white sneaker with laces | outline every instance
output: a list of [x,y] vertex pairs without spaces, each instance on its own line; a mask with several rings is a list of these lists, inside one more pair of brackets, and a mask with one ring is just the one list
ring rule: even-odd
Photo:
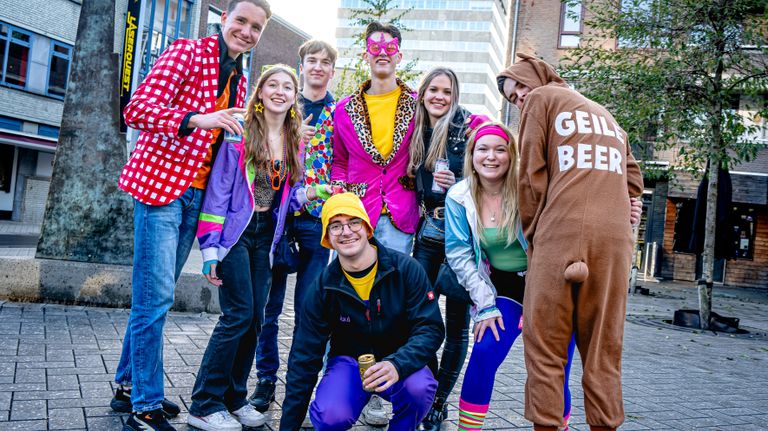
[[226,411],[220,411],[209,415],[201,417],[191,415],[188,415],[187,423],[191,426],[206,431],[242,431],[242,424],[236,420]]
[[266,417],[261,413],[255,410],[254,407],[249,404],[247,404],[237,410],[232,412],[232,416],[242,425],[248,427],[259,427],[263,425],[266,421]]
[[362,421],[368,425],[378,427],[386,426],[389,422],[389,418],[386,411],[383,406],[381,398],[376,395],[372,395],[369,401],[361,413]]

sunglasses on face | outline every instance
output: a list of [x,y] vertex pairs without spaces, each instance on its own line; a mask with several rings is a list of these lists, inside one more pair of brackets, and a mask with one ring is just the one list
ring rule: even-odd
[[370,55],[374,56],[378,56],[383,52],[388,56],[392,56],[396,55],[399,51],[399,43],[398,38],[394,38],[386,42],[384,35],[381,33],[379,41],[375,41],[372,37],[367,39],[367,51]]
[[363,220],[359,218],[354,218],[345,224],[340,222],[336,222],[332,223],[328,226],[328,230],[331,235],[336,236],[341,235],[345,226],[348,226],[351,232],[359,232],[361,229],[363,224]]

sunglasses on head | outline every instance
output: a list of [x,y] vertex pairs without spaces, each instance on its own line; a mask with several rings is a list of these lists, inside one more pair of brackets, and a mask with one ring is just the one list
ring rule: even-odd
[[375,41],[372,37],[367,39],[367,51],[370,55],[374,56],[378,56],[383,52],[388,56],[392,56],[396,55],[399,51],[399,43],[398,38],[394,38],[386,42],[383,32],[380,36],[379,41]]
[[[261,72],[262,74],[271,69],[279,66],[281,65],[275,64],[266,64],[268,65],[263,65],[261,68]],[[288,72],[292,74],[295,78],[296,77],[298,76],[295,69],[288,67],[290,68],[286,68]]]

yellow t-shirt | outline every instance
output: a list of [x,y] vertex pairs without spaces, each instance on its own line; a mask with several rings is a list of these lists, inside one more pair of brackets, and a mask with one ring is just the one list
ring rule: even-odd
[[356,278],[352,276],[343,269],[346,278],[363,301],[368,301],[370,296],[377,270],[378,264],[378,259],[374,264],[373,268],[367,274],[360,278]]
[[364,97],[368,110],[369,116],[371,123],[371,131],[373,143],[376,148],[385,160],[390,157],[393,149],[393,141],[397,104],[402,91],[401,87],[397,87],[396,89],[388,93],[377,95],[369,95],[364,93]]

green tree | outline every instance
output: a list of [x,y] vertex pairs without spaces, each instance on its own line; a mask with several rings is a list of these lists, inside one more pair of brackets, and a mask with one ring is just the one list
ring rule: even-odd
[[[628,133],[632,145],[639,150],[640,158],[651,158],[655,150],[675,150],[677,162],[673,168],[697,172],[708,166],[708,188],[702,277],[708,284],[699,287],[700,315],[703,327],[708,327],[711,307],[711,292],[714,256],[718,171],[754,158],[761,146],[755,139],[766,116],[765,95],[768,90],[768,17],[765,0],[597,0],[584,3],[585,33],[578,48],[569,51],[560,65],[568,79],[578,82],[579,89],[589,97],[608,106]],[[646,163],[646,175],[674,175],[674,171],[660,172]],[[574,5],[582,2],[574,0],[564,0]],[[741,99],[741,112],[735,105]]]
[[[366,80],[370,78],[368,65],[363,61],[362,54],[365,50],[364,31],[367,25],[372,22],[391,23],[403,32],[410,30],[402,24],[402,19],[413,9],[395,10],[399,0],[361,0],[366,6],[358,9],[352,9],[350,20],[353,27],[359,29],[353,36],[353,44],[343,52],[346,57],[355,59],[352,65],[344,68],[335,80],[335,94],[340,95],[347,95],[353,92]],[[421,73],[415,68],[419,59],[412,59],[405,64],[401,63],[398,75],[401,80],[413,84],[417,81]]]

